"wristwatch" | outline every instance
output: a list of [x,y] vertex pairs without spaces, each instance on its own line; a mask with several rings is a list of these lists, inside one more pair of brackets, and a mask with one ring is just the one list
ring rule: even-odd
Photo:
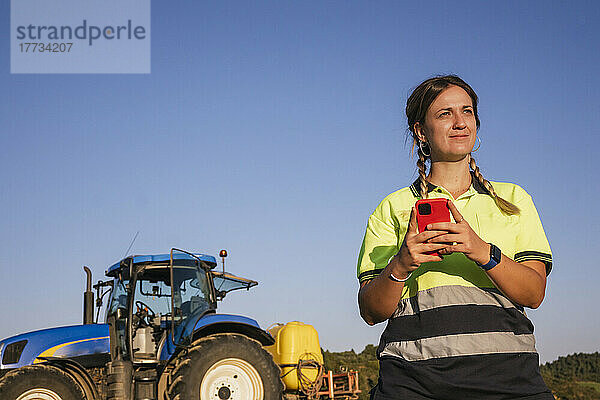
[[491,243],[489,243],[490,245],[490,259],[488,263],[486,264],[481,264],[477,262],[476,263],[479,267],[486,271],[488,271],[495,267],[501,260],[501,255],[502,255],[501,251],[498,247]]

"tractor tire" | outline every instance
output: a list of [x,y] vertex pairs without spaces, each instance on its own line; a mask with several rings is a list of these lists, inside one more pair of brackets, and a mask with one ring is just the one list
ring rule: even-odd
[[8,372],[0,381],[0,399],[5,400],[87,400],[83,390],[75,380],[67,373],[56,367],[47,365],[33,365],[22,367]]
[[282,400],[283,384],[280,378],[280,369],[274,362],[271,354],[264,350],[259,342],[242,335],[225,333],[212,335],[195,342],[192,348],[186,354],[181,356],[175,361],[167,391],[169,399],[174,400]]

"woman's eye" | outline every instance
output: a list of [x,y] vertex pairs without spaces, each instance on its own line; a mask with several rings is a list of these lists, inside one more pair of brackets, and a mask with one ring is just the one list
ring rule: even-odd
[[441,115],[438,116],[442,117],[440,116],[445,116],[451,114],[447,111],[445,111],[439,114]]
[[463,111],[466,113],[471,114],[473,113],[473,110],[471,109],[467,109]]

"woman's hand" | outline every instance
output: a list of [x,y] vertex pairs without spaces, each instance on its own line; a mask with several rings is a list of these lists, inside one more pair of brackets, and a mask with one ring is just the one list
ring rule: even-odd
[[446,241],[440,241],[436,243],[432,240],[449,233],[450,231],[446,229],[442,229],[432,228],[423,232],[419,233],[417,224],[415,207],[412,206],[408,229],[402,244],[398,252],[391,261],[392,265],[392,273],[399,278],[403,278],[411,272],[417,269],[423,262],[431,262],[442,261],[442,257],[436,253],[432,254],[426,254],[433,252],[440,251],[447,247]]
[[409,225],[402,244],[398,252],[389,262],[382,272],[371,280],[362,282],[358,297],[360,312],[363,319],[370,325],[381,322],[391,317],[396,310],[405,284],[389,278],[392,273],[396,278],[405,279],[409,273],[415,270],[424,262],[440,261],[443,259],[438,255],[425,253],[438,251],[444,248],[448,244],[427,242],[437,236],[449,233],[444,230],[431,230],[419,233],[416,218],[416,209],[412,207]]
[[462,216],[454,204],[448,200],[448,206],[456,223],[448,222],[432,223],[427,226],[427,230],[443,231],[447,231],[448,233],[437,236],[429,241],[433,243],[447,243],[439,253],[445,256],[454,252],[461,252],[468,258],[473,261],[483,264],[488,263],[490,258],[490,245],[484,241],[476,234],[465,219]]

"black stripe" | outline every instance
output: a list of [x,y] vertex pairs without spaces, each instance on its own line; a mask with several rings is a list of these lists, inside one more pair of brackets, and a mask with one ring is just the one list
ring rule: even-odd
[[411,183],[410,189],[412,193],[415,198],[420,198],[419,193],[414,183],[412,185]]
[[514,257],[515,261],[522,258],[532,259],[533,258],[539,258],[540,260],[547,261],[552,261],[552,257],[551,254],[535,251],[521,251],[523,252],[516,253]]
[[552,269],[553,260],[551,254],[535,251],[521,251],[523,252],[516,253],[514,257],[514,261],[519,262],[530,260],[536,260],[544,262],[546,269],[546,275],[549,275]]
[[491,332],[513,332],[517,334],[533,334],[533,325],[526,316],[516,309],[507,309],[495,306],[481,305],[458,305],[437,308],[420,312],[414,315],[401,316],[390,320],[382,336],[382,341],[388,343],[397,341],[410,340],[446,335]]
[[542,261],[546,263],[550,262],[550,264],[552,260],[550,259],[540,257],[531,255],[532,256],[521,256],[515,259],[515,261],[519,262],[527,260],[535,260]]
[[[417,178],[411,185],[410,187],[413,194],[416,198],[420,198],[421,197],[420,192],[420,178]],[[427,186],[427,191],[428,193],[436,189],[438,187],[427,181],[426,180]]]
[[381,269],[376,269],[363,272],[361,274],[360,273],[358,278],[360,282],[361,281],[367,278],[370,279],[372,279],[381,273],[381,270],[382,272],[384,268],[379,268]]
[[469,399],[501,400],[508,399],[553,399],[539,372],[539,357],[537,353],[508,353],[506,354],[493,354],[453,357],[440,359],[409,362],[396,357],[382,357],[380,361],[380,379],[376,391],[375,399],[405,399],[424,398],[444,400]]

